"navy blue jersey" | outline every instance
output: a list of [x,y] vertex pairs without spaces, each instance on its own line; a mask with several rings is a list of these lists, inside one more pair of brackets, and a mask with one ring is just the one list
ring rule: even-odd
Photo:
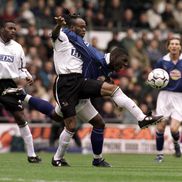
[[99,75],[100,76],[103,75],[107,77],[110,73],[111,72],[109,69],[105,59],[105,54],[104,54],[93,47],[89,44],[85,42],[84,42],[83,38],[73,32],[68,29],[63,29],[63,31],[67,36],[69,40],[74,46],[82,57],[83,63],[83,67],[82,72],[84,77],[86,78],[97,79]]
[[169,81],[168,85],[164,88],[161,90],[165,90],[177,92],[182,92],[182,54],[181,54],[177,63],[178,64],[174,64],[171,60],[169,54],[168,52],[168,54],[163,57],[164,58],[159,59],[155,65],[155,68],[161,68],[167,71],[169,75],[170,80]]

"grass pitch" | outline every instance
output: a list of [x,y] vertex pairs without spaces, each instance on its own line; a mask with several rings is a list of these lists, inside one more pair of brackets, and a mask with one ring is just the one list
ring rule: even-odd
[[25,153],[8,153],[6,154],[0,154],[0,182],[182,182],[182,158],[176,158],[170,155],[165,155],[165,161],[159,164],[154,161],[155,155],[119,154],[112,154],[104,155],[108,162],[112,164],[113,168],[102,168],[92,167],[91,163],[92,159],[92,155],[71,154],[67,154],[66,158],[69,163],[72,167],[53,167],[50,163],[53,154],[47,153],[39,153],[43,160],[41,164],[28,164]]

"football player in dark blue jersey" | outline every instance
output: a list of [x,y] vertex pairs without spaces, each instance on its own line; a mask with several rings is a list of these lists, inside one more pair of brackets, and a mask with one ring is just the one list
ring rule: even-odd
[[182,109],[181,105],[182,101],[182,56],[181,52],[182,46],[181,41],[178,37],[174,37],[170,39],[169,39],[167,44],[167,48],[169,52],[168,54],[164,56],[159,60],[157,62],[155,66],[155,68],[161,68],[167,71],[169,75],[170,79],[168,85],[160,91],[158,97],[157,102],[156,113],[164,116],[165,120],[157,124],[156,139],[156,146],[158,154],[157,154],[156,158],[157,162],[162,162],[164,157],[163,151],[164,139],[164,133],[167,122],[166,120],[170,118],[170,127],[171,133],[173,140],[175,152],[175,156],[177,157],[181,157],[181,153],[179,141],[180,136],[179,129],[180,125],[182,121]]

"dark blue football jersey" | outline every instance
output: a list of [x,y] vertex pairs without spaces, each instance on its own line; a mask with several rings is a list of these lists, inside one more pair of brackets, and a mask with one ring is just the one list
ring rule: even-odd
[[169,81],[168,85],[164,88],[161,90],[165,90],[177,92],[182,92],[182,54],[181,54],[177,63],[178,64],[174,64],[170,58],[169,53],[157,61],[156,65],[155,63],[155,68],[160,68],[166,70],[168,72],[170,80]]

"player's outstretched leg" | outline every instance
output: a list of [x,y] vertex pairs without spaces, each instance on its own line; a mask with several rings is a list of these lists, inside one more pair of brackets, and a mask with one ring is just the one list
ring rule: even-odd
[[123,93],[121,89],[118,86],[114,92],[113,91],[112,98],[113,100],[118,106],[123,108],[123,107],[127,109],[138,121],[139,126],[141,129],[146,128],[150,125],[156,124],[162,120],[163,116],[152,116],[150,112],[148,115],[145,115],[142,111],[136,104],[133,100]]

